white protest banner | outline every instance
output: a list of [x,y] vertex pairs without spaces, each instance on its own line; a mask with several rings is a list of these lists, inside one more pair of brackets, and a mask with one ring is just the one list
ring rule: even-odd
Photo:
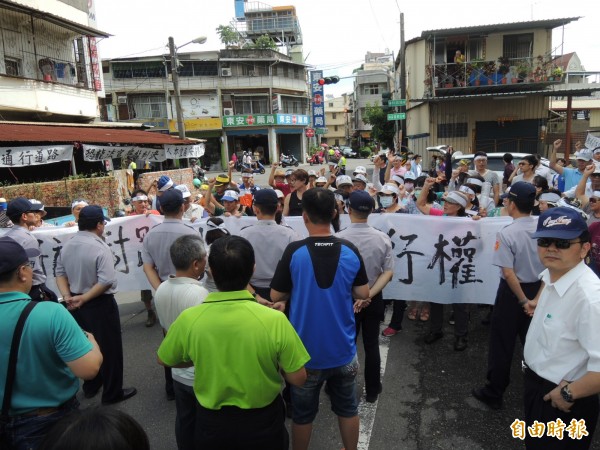
[[52,146],[18,147],[0,147],[0,167],[20,167],[38,165],[53,163],[64,161],[69,161],[72,159],[73,145],[54,145]]
[[[513,219],[506,217],[484,219],[477,221],[465,218],[433,217],[417,215],[393,214],[372,214],[369,219],[369,224],[391,236],[395,264],[394,277],[384,292],[384,298],[427,301],[442,303],[472,303],[493,304],[499,280],[499,269],[492,264],[496,233]],[[118,273],[118,290],[125,292],[151,288],[141,267],[142,238],[156,224],[162,221],[162,216],[149,215],[113,219],[106,227],[105,239],[115,255],[115,267]],[[57,257],[63,245],[77,231],[76,227],[47,227],[33,232],[40,243],[42,253],[41,264],[48,277],[47,286],[55,290],[54,274]],[[239,234],[240,229],[257,221],[254,217],[224,218],[227,229],[233,234]],[[286,217],[286,224],[295,229],[300,237],[307,237],[307,232],[301,217]],[[206,219],[190,224],[198,229],[203,237],[206,232]],[[348,216],[342,216],[341,225],[343,229],[349,224]]]
[[89,145],[85,144],[83,146],[84,161],[103,161],[109,159],[118,159],[127,157],[131,157],[132,160],[140,160],[156,162],[163,162],[167,159],[164,149],[145,148],[134,146],[117,147],[113,146]]
[[587,137],[586,135],[585,147],[589,149],[596,149],[594,148],[600,147],[600,137],[597,137],[588,132]]
[[205,145],[202,143],[194,145],[165,145],[165,154],[167,159],[192,158],[198,158],[204,155],[205,151]]

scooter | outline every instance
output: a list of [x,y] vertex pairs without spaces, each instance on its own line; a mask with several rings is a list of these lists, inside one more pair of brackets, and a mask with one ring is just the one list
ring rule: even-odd
[[280,159],[280,163],[283,168],[287,167],[288,166],[295,166],[295,167],[299,166],[299,160],[293,155],[288,155],[282,154]]
[[320,155],[317,153],[316,153],[312,155],[312,156],[308,161],[311,166],[314,164],[318,165],[324,163],[324,158]]
[[263,164],[259,161],[255,161],[255,166],[253,167],[243,163],[241,160],[238,160],[236,164],[236,169],[240,172],[248,172],[264,174],[265,172],[265,168]]

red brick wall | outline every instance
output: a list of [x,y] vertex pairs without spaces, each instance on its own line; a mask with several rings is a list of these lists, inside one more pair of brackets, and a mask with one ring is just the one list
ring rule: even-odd
[[158,180],[159,176],[165,175],[171,178],[175,184],[185,184],[191,191],[193,187],[193,173],[191,168],[183,168],[185,169],[168,170],[156,172],[142,173],[138,179],[138,183],[141,187],[143,189],[147,191],[154,180]]

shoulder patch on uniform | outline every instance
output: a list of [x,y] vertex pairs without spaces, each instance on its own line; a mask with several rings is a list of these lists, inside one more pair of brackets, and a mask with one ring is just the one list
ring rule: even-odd
[[496,240],[494,248],[495,251],[499,251],[498,250],[500,246],[500,241],[498,240]]

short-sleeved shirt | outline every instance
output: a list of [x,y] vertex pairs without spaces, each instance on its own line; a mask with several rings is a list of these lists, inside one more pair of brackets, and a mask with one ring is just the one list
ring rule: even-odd
[[532,233],[536,231],[538,218],[529,216],[516,219],[498,232],[495,247],[495,252],[493,256],[493,264],[501,268],[503,267],[513,269],[520,283],[532,283],[538,281],[539,274],[545,269],[539,258],[537,250],[537,241],[531,238]]
[[239,235],[249,241],[254,248],[256,268],[250,282],[252,286],[262,288],[268,288],[278,263],[288,245],[292,242],[299,240],[299,237],[294,230],[286,226],[279,225],[273,220],[260,220],[255,224],[244,228],[240,231]]
[[469,175],[481,175],[484,179],[484,181],[489,182],[492,186],[499,185],[501,180],[496,172],[488,169],[486,169],[486,171],[483,175],[479,174],[476,170],[471,170],[469,171]]
[[194,391],[199,402],[204,408],[217,410],[224,406],[234,406],[244,409],[262,408],[270,404],[279,394],[283,382],[278,368],[290,373],[300,370],[310,358],[302,342],[283,313],[258,304],[248,291],[239,291],[210,293],[202,304],[184,310],[171,326],[158,351],[159,358],[167,365],[176,365],[183,362],[193,361],[196,372]]
[[353,287],[369,284],[363,261],[357,248],[346,240],[331,236],[325,237],[311,237],[291,243],[287,248],[278,265],[271,283],[271,288],[277,291],[291,294],[289,302],[289,318],[312,358],[306,367],[312,369],[324,369],[338,367],[348,364],[356,354],[355,333],[356,335],[352,291]]
[[572,188],[577,186],[583,175],[578,169],[565,167],[562,174],[565,180],[564,191],[567,191]]
[[588,266],[582,261],[556,281],[551,283],[549,271],[545,269],[541,278],[545,285],[539,300],[527,334],[524,350],[524,360],[529,367],[540,376],[557,384],[562,380],[572,381],[581,378],[587,371],[600,372],[600,310],[600,280]]
[[175,268],[171,260],[170,253],[170,248],[173,242],[178,238],[184,235],[198,235],[198,232],[178,219],[165,218],[162,223],[154,226],[145,236],[143,242],[142,261],[146,264],[151,264],[155,266],[161,281],[165,281],[170,275],[175,274]]
[[284,197],[291,193],[291,187],[289,184],[285,183],[275,182],[275,189],[277,189],[281,191],[283,193]]
[[351,242],[355,242],[358,249],[363,260],[368,279],[369,287],[372,287],[379,276],[384,272],[394,270],[394,262],[392,252],[391,240],[388,235],[370,226],[366,223],[351,223],[347,228],[337,233],[336,236]]
[[[40,302],[34,308],[25,322],[18,355],[18,361],[9,415],[19,415],[27,413],[35,409],[56,407],[66,402],[76,394],[79,388],[79,381],[66,364],[82,357],[92,350],[92,345],[72,316],[63,306],[53,302]],[[20,292],[2,292],[0,296],[0,404],[2,404],[12,336],[20,314],[30,301],[30,297]]]
[[[170,277],[160,285],[156,291],[154,296],[155,308],[160,323],[163,329],[168,331],[171,325],[184,310],[202,303],[208,294],[208,291],[203,287],[199,281],[191,278],[183,277]],[[194,368],[172,368],[173,379],[188,386],[193,386],[194,376]]]
[[185,219],[193,219],[191,218],[200,219],[204,217],[205,217],[205,211],[203,207],[197,204],[191,203],[189,208],[184,212],[183,217]]
[[114,266],[114,257],[108,245],[99,237],[91,231],[78,231],[65,245],[61,250],[57,260],[56,271],[56,276],[65,276],[69,282],[71,293],[81,294],[87,292],[98,283],[109,287],[104,294],[113,294],[117,292],[117,275]]
[[[40,246],[37,240],[29,230],[22,226],[14,226],[6,235],[14,240],[26,249],[30,248],[39,250]],[[33,286],[36,286],[45,283],[46,277],[42,269],[39,256],[30,258],[30,262],[33,270]]]

